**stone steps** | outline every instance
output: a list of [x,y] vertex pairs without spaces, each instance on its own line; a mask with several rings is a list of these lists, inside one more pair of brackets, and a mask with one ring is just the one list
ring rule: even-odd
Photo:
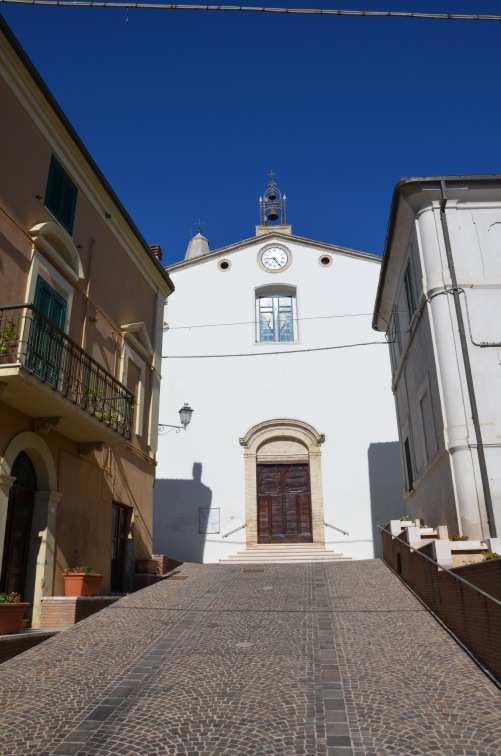
[[350,560],[352,557],[346,557],[339,553],[329,551],[322,547],[314,544],[265,544],[259,545],[254,548],[239,552],[220,560],[221,564],[297,563],[324,562]]

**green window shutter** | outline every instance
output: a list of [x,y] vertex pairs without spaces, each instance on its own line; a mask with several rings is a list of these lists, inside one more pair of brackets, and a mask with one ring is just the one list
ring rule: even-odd
[[39,275],[37,282],[35,296],[35,307],[53,323],[62,330],[64,329],[66,310],[66,301],[43,279]]
[[43,313],[46,317],[50,317],[51,294],[48,285],[39,277],[37,281],[37,285],[35,297],[35,307]]
[[61,193],[63,184],[63,177],[58,164],[56,163],[54,158],[52,158],[48,179],[45,201],[45,204],[50,211],[56,214],[59,202],[59,197]]
[[[30,325],[30,333],[28,342],[27,365],[36,374],[55,387],[57,386],[64,356],[63,343],[63,336],[39,316],[35,314]],[[66,310],[66,301],[43,279],[38,276],[35,294],[35,307],[51,322],[60,329],[64,330]]]
[[63,185],[60,202],[61,222],[71,235],[73,229],[77,192],[76,188],[72,182],[67,178]]
[[49,172],[45,198],[45,205],[50,212],[54,215],[64,229],[71,235],[73,230],[74,219],[76,206],[77,192],[77,188],[54,156],[52,156]]
[[62,330],[64,329],[64,325],[66,309],[66,303],[58,298],[53,298],[51,304],[51,308],[49,317],[52,322]]

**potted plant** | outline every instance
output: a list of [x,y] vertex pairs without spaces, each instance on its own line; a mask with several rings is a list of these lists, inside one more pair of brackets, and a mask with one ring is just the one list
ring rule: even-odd
[[118,411],[114,411],[109,407],[110,401],[107,402],[107,407],[111,411],[105,411],[105,401],[102,392],[96,388],[92,388],[87,391],[87,397],[89,404],[93,409],[93,415],[105,423],[111,426],[118,426],[119,422],[119,415]]
[[21,601],[21,596],[15,592],[6,593],[2,592],[0,595],[0,635],[19,632],[22,626],[24,614],[29,604]]
[[501,558],[501,555],[496,552],[486,552],[483,557],[483,561],[487,561]]
[[66,597],[91,596],[96,596],[100,595],[101,585],[104,576],[88,566],[77,566],[79,567],[66,568],[63,572],[65,591]]
[[5,363],[14,362],[16,358],[15,354],[19,336],[16,326],[13,322],[8,322],[4,328],[0,330],[0,362]]

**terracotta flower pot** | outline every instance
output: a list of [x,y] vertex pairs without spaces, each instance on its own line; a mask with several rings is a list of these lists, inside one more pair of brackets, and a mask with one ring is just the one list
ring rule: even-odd
[[93,573],[70,572],[63,575],[64,579],[65,593],[66,597],[91,596],[96,596],[100,595],[101,585],[103,578],[103,574]]
[[19,632],[22,626],[24,614],[30,603],[19,602],[21,603],[0,603],[0,635]]

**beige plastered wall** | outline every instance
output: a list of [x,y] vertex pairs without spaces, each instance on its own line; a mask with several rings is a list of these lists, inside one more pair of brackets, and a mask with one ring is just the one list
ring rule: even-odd
[[26,585],[23,599],[32,605],[32,626],[39,626],[41,597],[64,594],[62,572],[66,566],[89,565],[105,575],[102,590],[106,594],[110,588],[112,503],[118,503],[128,508],[130,525],[127,537],[133,544],[134,559],[151,556],[152,532],[151,498],[155,467],[131,448],[106,446],[100,451],[83,456],[78,454],[78,445],[53,430],[45,434],[33,433],[31,418],[3,404],[0,399],[0,414],[4,422],[0,426],[0,564],[2,559],[10,488],[16,480],[10,474],[18,453],[24,451],[34,464],[37,477],[37,488],[29,546]]
[[[97,211],[79,182],[79,176],[74,175],[65,158],[75,150],[70,142],[57,150],[51,147],[41,130],[27,115],[4,82],[0,78],[0,111],[5,115],[0,121],[0,140],[5,147],[0,174],[0,302],[3,306],[28,301],[28,293],[35,289],[30,277],[40,272],[32,265],[35,255],[44,260],[44,254],[33,242],[29,231],[38,224],[56,222],[44,204],[47,181],[52,153],[61,162],[79,188],[72,239],[81,262],[83,275],[78,281],[70,281],[72,289],[71,310],[67,334],[79,344],[108,371],[120,379],[124,341],[120,326],[144,321],[151,342],[155,344],[155,317],[159,287],[153,283],[155,274],[149,270],[148,276],[139,270],[133,254],[126,254],[125,247],[136,248],[136,240],[122,238],[118,228],[118,211],[110,201]],[[130,440],[143,453],[149,454],[147,426],[141,433]],[[144,377],[145,398],[150,396],[152,380],[151,371],[146,369]],[[57,290],[58,284],[42,269],[41,274]],[[152,268],[145,251],[144,256],[144,270]],[[58,265],[46,258],[47,270]],[[145,422],[148,417],[149,403],[144,412]],[[58,274],[65,276],[64,270],[57,270]]]
[[[151,342],[155,344],[158,303],[167,295],[166,284],[111,200],[107,202],[103,188],[33,83],[27,84],[23,107],[0,76],[0,140],[4,147],[0,175],[0,306],[25,303],[34,285],[32,278],[39,272],[59,290],[59,279],[72,291],[67,335],[120,380],[124,347],[122,325],[144,322]],[[41,597],[63,594],[62,570],[67,566],[88,564],[104,574],[103,592],[110,588],[112,502],[128,507],[130,526],[128,538],[133,541],[133,558],[151,556],[154,465],[148,430],[152,379],[159,381],[157,364],[153,372],[150,358],[144,374],[144,422],[139,434],[128,442],[80,456],[78,444],[55,430],[42,434],[33,432],[33,418],[5,404],[0,394],[0,565],[3,551],[9,492],[14,480],[10,472],[18,452],[25,451],[35,464],[38,484],[28,560],[26,599],[33,603],[33,626],[37,625]],[[79,188],[72,240],[81,264],[81,277],[73,278],[35,243],[29,231],[39,224],[58,222],[43,205],[52,153],[61,162]],[[35,118],[30,108],[34,102],[43,116]]]

